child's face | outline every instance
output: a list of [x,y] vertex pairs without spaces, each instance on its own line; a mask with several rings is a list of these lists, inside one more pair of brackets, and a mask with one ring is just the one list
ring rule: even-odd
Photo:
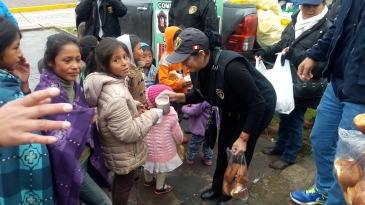
[[0,60],[0,68],[3,69],[10,70],[14,70],[16,65],[20,62],[20,59],[23,55],[22,51],[20,48],[20,37],[18,34],[12,44],[5,49],[2,56]]
[[152,53],[150,50],[145,50],[147,51],[143,51],[142,61],[143,60],[146,64],[145,63],[145,68],[149,68],[152,63],[153,58]]
[[136,61],[141,61],[142,59],[143,52],[140,41],[133,49],[133,56],[135,61],[138,62]]
[[77,78],[81,70],[82,64],[80,50],[78,46],[72,43],[62,46],[62,47],[55,58],[53,63],[50,63],[50,65],[53,69],[53,70],[56,75],[64,80],[69,81],[75,81]]
[[110,60],[109,66],[110,66],[111,71],[114,75],[124,77],[128,76],[130,65],[130,59],[127,54],[125,50],[122,48],[120,47],[116,50],[115,50]]

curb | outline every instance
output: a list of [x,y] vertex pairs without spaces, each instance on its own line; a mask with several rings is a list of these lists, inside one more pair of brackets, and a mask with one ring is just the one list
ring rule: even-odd
[[48,27],[40,27],[34,28],[20,29],[21,32],[39,31],[42,30],[53,29],[59,32],[67,33],[72,35],[76,37],[78,36],[74,34],[69,32],[66,30],[60,27],[56,26],[50,26]]
[[66,4],[62,4],[48,5],[41,6],[27,7],[13,8],[9,8],[10,12],[14,13],[29,12],[35,11],[52,10],[58,9],[75,8],[77,4],[78,3],[70,3]]

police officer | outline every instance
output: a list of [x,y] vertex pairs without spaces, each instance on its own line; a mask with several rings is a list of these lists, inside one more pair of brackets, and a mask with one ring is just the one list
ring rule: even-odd
[[[222,111],[220,131],[218,139],[218,152],[215,172],[213,178],[212,188],[205,191],[201,194],[201,199],[211,199],[220,197],[218,204],[223,204],[231,198],[222,194],[222,186],[224,174],[227,166],[227,158],[226,151],[227,147],[231,148],[235,155],[245,154],[247,165],[250,164],[256,143],[261,133],[269,124],[274,114],[276,102],[276,93],[271,83],[242,56],[232,51],[222,50],[219,54],[219,50],[214,50],[214,46],[219,46],[220,42],[213,41],[220,38],[212,36],[209,38],[202,32],[193,28],[186,28],[178,37],[175,42],[175,51],[165,59],[171,63],[181,63],[190,69],[193,88],[190,92],[185,94],[166,91],[164,93],[170,96],[171,101],[188,104],[200,103],[205,100],[209,102],[213,94],[213,105],[218,106]],[[213,64],[217,65],[216,77],[211,77],[212,68]],[[210,85],[211,78],[215,78],[215,83]],[[217,64],[214,63],[218,54],[219,56]],[[213,86],[213,92],[208,91]]]
[[169,19],[168,26],[177,26],[183,29],[190,27],[198,29],[202,31],[209,30],[213,31],[218,32],[218,24],[216,8],[214,0],[172,0],[168,19]]

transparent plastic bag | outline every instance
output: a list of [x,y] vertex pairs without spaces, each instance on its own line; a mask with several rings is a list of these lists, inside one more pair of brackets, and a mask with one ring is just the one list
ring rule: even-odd
[[360,132],[356,130],[347,130],[339,128],[339,137],[338,146],[335,158],[334,166],[334,170],[341,188],[343,192],[345,198],[348,204],[356,205],[365,204],[365,180],[364,176],[365,156],[365,135]]
[[246,162],[244,154],[237,156],[233,156],[232,152],[228,147],[226,151],[227,152],[228,164],[224,176],[223,185],[222,187],[224,194],[230,196],[235,199],[240,199],[243,201],[247,201],[248,197],[248,187],[247,189],[248,181],[248,176]]
[[264,73],[266,71],[266,67],[263,62],[261,59],[260,61],[257,57],[256,62],[256,68],[260,73]]
[[274,66],[273,69],[268,70],[264,73],[263,74],[270,82],[273,86],[275,90],[277,97],[277,101],[275,111],[282,114],[288,114],[295,108],[293,90],[293,83],[291,71],[290,66],[289,60],[285,60],[285,63],[283,67],[281,64],[281,58],[282,54],[280,52],[278,55]]

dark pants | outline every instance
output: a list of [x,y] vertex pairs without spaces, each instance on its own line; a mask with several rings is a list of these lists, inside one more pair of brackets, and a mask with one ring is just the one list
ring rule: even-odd
[[182,107],[183,105],[179,103],[173,102],[172,101],[171,106],[173,106],[178,115],[179,124],[181,122],[184,116],[184,113],[182,111]]
[[134,171],[131,171],[131,172],[125,175],[121,175],[115,174],[114,177],[112,185],[112,201],[113,205],[127,205],[128,203],[128,198],[131,190],[135,182],[134,179]]
[[[223,112],[221,118],[221,123],[219,136],[218,141],[218,151],[217,158],[216,167],[213,178],[212,190],[217,193],[222,193],[222,187],[225,170],[226,170],[228,163],[226,151],[227,147],[231,149],[234,142],[236,141],[243,130],[247,117],[245,116],[238,119],[237,115],[228,116],[229,113]],[[245,154],[246,162],[248,167],[251,161],[254,151],[256,143],[263,130],[268,126],[271,121],[274,114],[275,108],[265,112],[260,124],[259,131],[258,129],[257,134],[250,135],[249,139],[247,143],[247,148]],[[221,201],[228,201],[231,197],[221,194]]]

